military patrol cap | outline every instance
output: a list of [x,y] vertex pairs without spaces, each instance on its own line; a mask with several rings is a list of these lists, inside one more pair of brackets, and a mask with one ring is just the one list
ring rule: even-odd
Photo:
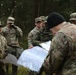
[[44,20],[45,22],[45,16],[40,16],[43,22]]
[[64,17],[60,14],[55,12],[54,12],[50,14],[47,19],[47,25],[48,29],[52,28],[56,26],[65,21]]
[[76,13],[72,13],[70,16],[70,20],[76,20]]
[[35,17],[35,23],[40,22],[42,21],[41,17],[37,17],[36,19]]
[[43,19],[41,20],[44,21],[45,24],[47,21],[48,16],[39,16]]
[[48,15],[47,17],[46,15],[45,20],[45,24],[47,21]]
[[8,17],[7,19],[8,23],[14,23],[15,19],[12,17]]
[[42,22],[43,20],[45,24],[47,21],[47,17],[49,16],[40,16],[42,20]]
[[12,17],[8,17],[7,21],[8,20],[14,21],[15,19]]

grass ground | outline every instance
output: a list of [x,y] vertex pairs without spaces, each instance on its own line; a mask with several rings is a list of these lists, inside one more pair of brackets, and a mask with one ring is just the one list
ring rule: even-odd
[[18,70],[18,75],[28,75],[28,71],[29,73],[28,69],[27,69],[23,67],[19,67]]
[[[18,74],[16,75],[28,75],[29,71],[30,70],[24,67],[18,67]],[[9,75],[12,75],[11,64],[9,70]],[[44,71],[42,75],[45,75]]]
[[[28,75],[29,69],[22,67],[18,67],[18,74],[16,75]],[[12,75],[12,69],[10,64],[9,69],[9,73],[7,74]]]

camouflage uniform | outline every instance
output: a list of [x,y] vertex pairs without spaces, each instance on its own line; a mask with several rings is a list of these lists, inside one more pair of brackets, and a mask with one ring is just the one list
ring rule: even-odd
[[8,45],[13,44],[19,44],[18,39],[18,37],[22,37],[23,34],[21,29],[17,26],[15,27],[18,29],[10,28],[9,28],[6,26],[2,28],[2,32],[6,39],[7,39],[7,43]]
[[[41,43],[43,42],[49,41],[51,39],[51,36],[50,33],[48,31],[46,31],[45,23],[44,25],[42,25],[42,27],[39,29],[36,27],[33,30],[30,31],[30,33],[28,34],[28,48],[30,45],[37,46]],[[39,20],[37,20],[35,22],[40,21],[44,23],[44,19],[46,17],[42,16],[38,18],[41,18]],[[39,73],[35,73],[35,75],[42,75],[43,69],[45,69],[42,67]],[[31,75],[34,75],[34,72],[33,73],[31,73]],[[44,18],[42,19],[42,18]],[[41,19],[41,20],[40,20]],[[30,74],[29,75],[30,75]]]
[[31,30],[28,35],[28,47],[33,46],[37,46],[40,42],[38,40],[38,35],[41,29],[42,22],[41,24],[42,20],[39,16],[38,18],[35,18],[35,23],[36,27],[35,25],[34,29]]
[[48,16],[45,17],[41,16],[39,17],[42,17],[43,22],[43,26],[38,36],[39,40],[43,42],[44,42],[48,41],[52,39],[52,33],[49,33],[51,32],[47,30],[47,18]]
[[[8,49],[9,53],[13,54],[14,55],[18,58],[21,53],[23,49],[21,47],[20,49],[19,43],[19,39],[18,41],[19,37],[22,37],[23,33],[21,29],[17,26],[13,25],[9,25],[12,27],[8,27],[8,25],[6,25],[6,26],[2,28],[2,32],[7,41]],[[17,66],[13,65],[12,66],[12,75],[17,75]],[[12,21],[7,21],[10,23]]]
[[[52,39],[52,34],[51,33],[47,31],[46,27],[44,26],[43,28],[39,29],[36,27],[32,30],[30,32],[28,35],[28,47],[31,45],[36,46],[43,42],[44,42],[48,41]],[[42,15],[41,17],[43,17]]]
[[7,47],[7,43],[5,37],[4,38],[0,32],[0,59],[4,58],[5,56],[5,51]]
[[41,42],[45,42],[51,40],[52,38],[52,33],[49,32],[51,31],[47,31],[46,26],[44,27],[43,28],[39,33],[38,37]]
[[[16,27],[17,29],[12,28],[8,28],[6,25],[3,29],[2,27],[2,32],[5,37],[7,41],[7,45],[11,47],[14,45],[15,45],[19,46],[19,42],[18,38],[21,37],[22,37],[23,33],[22,35],[22,31],[17,25]],[[12,50],[9,51],[12,52]]]
[[[1,26],[2,25],[0,21],[0,59],[4,59],[6,55],[5,51],[7,50],[7,42],[4,36],[2,36],[1,29],[2,29]],[[0,75],[5,75],[5,67],[4,63],[0,61]]]
[[41,42],[39,41],[38,40],[38,35],[40,31],[40,28],[39,30],[36,26],[33,30],[32,29],[28,35],[28,46],[32,45],[35,46],[39,44]]
[[46,24],[48,24],[44,22],[46,22],[45,19],[47,17],[43,16],[40,16],[42,19],[43,24],[42,27],[36,35],[35,33],[35,40],[34,38],[33,42],[35,45],[39,45],[40,43],[48,41],[52,39],[52,35],[49,30],[48,32],[47,29]]
[[[28,35],[28,48],[32,48],[34,46],[40,45],[39,44],[40,42],[38,36],[41,29],[42,22],[41,24],[42,20],[39,16],[38,18],[35,18],[35,23],[36,27],[35,25],[34,29],[31,30]],[[33,75],[37,73],[35,72],[30,70],[29,75]],[[38,23],[39,23],[39,24],[38,25]],[[32,47],[30,47],[30,46],[31,46]]]
[[[62,27],[54,37],[52,40],[51,46],[50,49],[48,56],[46,60],[49,60],[48,61],[48,65],[47,63],[46,65],[46,68],[49,70],[47,70],[50,75],[54,75],[52,74],[56,73],[56,75],[76,75],[76,26],[74,24],[66,23],[63,28]],[[44,61],[46,62],[47,62],[47,61]]]
[[[5,57],[6,55],[5,51],[7,47],[7,43],[6,40],[2,35],[1,33],[0,36],[0,59],[6,58]],[[6,72],[5,68],[5,64],[4,63],[0,61],[0,75],[5,75],[5,70]]]

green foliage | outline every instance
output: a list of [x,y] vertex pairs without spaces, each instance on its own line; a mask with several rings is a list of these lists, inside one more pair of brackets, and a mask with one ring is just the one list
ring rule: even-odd
[[22,38],[23,39],[19,39],[20,41],[20,46],[23,47],[24,50],[28,48],[27,38],[28,37],[24,35]]
[[[18,75],[28,75],[29,71],[30,70],[22,66],[21,66],[19,67],[18,68],[18,72],[17,70]],[[9,68],[8,74],[11,75],[12,75],[12,65],[10,63]]]
[[[29,74],[29,69],[22,66],[21,66],[19,67],[18,68],[18,73],[17,71],[18,74],[16,75],[29,75],[28,72]],[[9,73],[7,74],[12,75],[12,70],[11,65],[10,63]],[[42,75],[45,75],[44,71]]]
[[28,75],[29,70],[28,69],[23,67],[19,67],[18,70],[18,75]]

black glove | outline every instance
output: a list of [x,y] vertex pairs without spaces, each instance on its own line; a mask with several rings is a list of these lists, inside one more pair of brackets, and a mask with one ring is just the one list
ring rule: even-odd
[[16,29],[18,28],[14,25],[11,25],[12,28]]

